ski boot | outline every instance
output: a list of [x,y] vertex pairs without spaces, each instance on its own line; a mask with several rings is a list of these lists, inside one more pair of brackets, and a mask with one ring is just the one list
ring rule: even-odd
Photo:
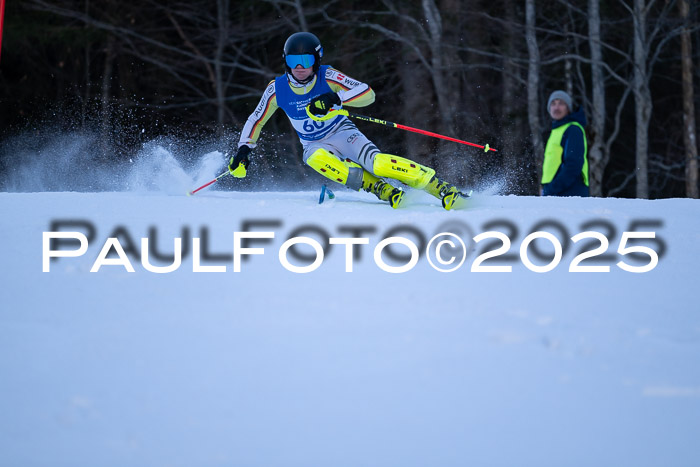
[[391,206],[395,209],[399,207],[403,199],[404,193],[401,189],[394,187],[388,183],[378,178],[367,171],[364,171],[363,175],[362,188],[364,191],[375,194],[380,200],[389,202]]
[[452,187],[445,195],[442,199],[442,204],[443,208],[447,210],[458,209],[462,209],[466,207],[467,199],[469,198],[469,194],[464,193],[460,191],[455,187]]
[[353,190],[362,190],[375,194],[380,200],[389,202],[393,208],[398,208],[403,198],[404,192],[398,188],[392,186],[366,170],[360,165],[348,159],[342,160],[337,157],[330,151],[323,148],[319,148],[312,153],[304,162],[325,177],[341,184]]
[[459,209],[465,206],[465,202],[469,195],[461,192],[453,185],[441,180],[437,176],[433,176],[424,189],[428,193],[439,199],[441,199],[443,208],[447,210],[451,210],[455,208]]

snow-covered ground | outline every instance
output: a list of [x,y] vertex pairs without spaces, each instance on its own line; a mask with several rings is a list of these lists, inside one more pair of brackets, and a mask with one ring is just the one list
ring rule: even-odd
[[[700,203],[696,200],[559,199],[476,194],[468,210],[447,213],[428,195],[412,193],[405,209],[393,210],[370,195],[336,189],[337,199],[318,205],[318,192],[230,192],[207,189],[190,198],[183,194],[217,174],[212,166],[202,179],[170,177],[170,191],[0,193],[2,273],[0,295],[0,466],[202,465],[541,466],[700,466],[700,305],[697,280],[700,256]],[[293,273],[280,262],[279,253],[286,239],[301,235],[325,243],[326,238],[367,238],[348,273],[345,245],[333,245],[313,272]],[[566,247],[558,267],[542,274],[528,269],[519,254],[523,238],[536,231],[551,231]],[[465,263],[452,273],[438,272],[425,257],[425,244],[440,232],[453,232],[466,243]],[[419,261],[406,273],[387,273],[373,257],[384,237],[410,239],[422,252]],[[80,231],[90,242],[83,256],[53,259],[44,273],[44,231]],[[141,238],[148,238],[158,254],[173,256],[175,237],[183,238],[183,258],[177,271],[161,274],[148,271],[141,263]],[[609,272],[569,272],[574,256],[601,244],[566,240],[593,229],[610,240],[604,256],[582,262],[582,266],[609,266]],[[629,245],[644,245],[660,258],[650,272],[630,273],[616,265],[620,260],[638,268],[651,261],[651,255],[620,255],[620,241],[626,231],[655,232],[654,240],[631,240]],[[512,272],[472,272],[477,256],[502,244],[491,238],[475,244],[473,237],[488,231],[501,231],[512,242],[507,256],[485,261],[482,266],[512,266]],[[247,247],[263,249],[264,254],[250,255],[234,273],[234,232],[267,232],[275,238],[252,241]],[[133,270],[97,260],[110,236],[118,239]],[[542,238],[527,249],[534,266],[547,265],[554,250]],[[381,257],[389,268],[408,263],[409,247],[394,244]],[[200,238],[200,267],[224,267],[226,272],[194,272],[193,238]],[[444,268],[456,266],[461,252],[442,245],[442,258],[457,258]],[[290,264],[302,267],[314,262],[287,254]],[[291,251],[314,257],[314,249],[306,246]],[[75,250],[77,242],[60,245],[61,250]],[[149,256],[156,267],[169,264]]]

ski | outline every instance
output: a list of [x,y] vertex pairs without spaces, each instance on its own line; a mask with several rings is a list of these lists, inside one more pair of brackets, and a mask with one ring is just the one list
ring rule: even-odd
[[[473,193],[473,189],[467,193],[456,191],[451,192],[442,198],[442,207],[446,210],[458,210],[468,208],[468,201],[471,197]],[[318,204],[322,204],[327,199],[333,200],[336,197],[332,190],[324,184],[321,187]],[[396,199],[392,198],[389,202],[390,206],[396,209],[396,208],[407,207],[402,203],[405,192],[404,191],[400,191],[394,195],[399,195]]]

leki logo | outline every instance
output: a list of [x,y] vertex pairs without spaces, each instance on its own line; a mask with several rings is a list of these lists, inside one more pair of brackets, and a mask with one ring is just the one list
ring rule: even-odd
[[394,166],[392,166],[392,169],[396,171],[405,172],[403,173],[408,173],[408,170],[400,167]]

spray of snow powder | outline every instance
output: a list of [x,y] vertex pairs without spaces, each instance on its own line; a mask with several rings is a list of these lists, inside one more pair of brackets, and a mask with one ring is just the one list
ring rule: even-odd
[[0,191],[16,192],[74,191],[79,192],[116,191],[157,192],[174,195],[183,195],[195,187],[204,183],[225,170],[226,160],[225,149],[229,143],[223,139],[181,140],[163,137],[142,143],[140,148],[125,150],[104,145],[98,133],[69,131],[48,131],[44,129],[40,132],[26,132],[6,139],[0,149]]
[[[174,195],[183,195],[211,180],[226,170],[227,159],[237,135],[227,134],[221,137],[176,135],[144,138],[145,130],[123,129],[106,138],[100,131],[58,129],[50,124],[43,124],[40,128],[21,132],[5,139],[0,146],[0,190],[10,192],[34,192],[57,191],[92,192],[109,191],[152,192]],[[293,154],[279,154],[274,150],[272,157],[260,162],[263,176],[231,180],[224,178],[211,189],[265,191],[315,189],[327,181],[297,160]],[[446,179],[455,181],[462,190],[473,192],[475,198],[517,192],[512,183],[521,178],[497,169],[477,172],[469,168],[475,160],[462,154],[455,158],[460,163],[447,165]],[[276,145],[283,147],[280,137]],[[411,201],[411,189],[406,200]]]

